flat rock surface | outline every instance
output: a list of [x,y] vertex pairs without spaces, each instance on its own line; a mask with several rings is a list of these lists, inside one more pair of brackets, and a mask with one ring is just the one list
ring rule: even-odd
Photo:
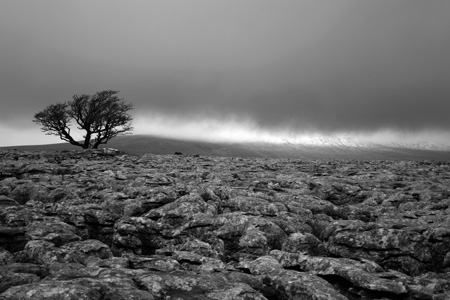
[[275,300],[298,299],[419,299],[450,300],[450,163],[435,161],[374,161],[212,157],[193,155],[127,155],[111,149],[40,152],[34,151],[0,150],[0,299],[264,299]]

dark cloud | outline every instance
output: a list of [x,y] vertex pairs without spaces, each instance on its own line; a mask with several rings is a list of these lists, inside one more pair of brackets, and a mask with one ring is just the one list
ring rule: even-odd
[[253,120],[261,129],[276,130],[336,132],[341,131],[372,131],[388,129],[412,131],[433,130],[450,131],[450,118],[446,115],[450,108],[450,17],[450,2],[434,0],[362,1],[353,0],[337,1],[290,0],[274,1],[233,1],[215,2],[203,0],[183,1],[149,1],[133,5],[115,1],[82,1],[63,3],[59,1],[22,2],[6,0],[0,10],[0,36],[2,44],[0,55],[0,127],[32,127],[31,118],[35,112],[51,103],[68,100],[75,93],[92,93],[105,89],[119,89],[123,97],[134,103],[136,117],[143,117],[150,112],[187,121],[198,119],[224,120],[232,119]]

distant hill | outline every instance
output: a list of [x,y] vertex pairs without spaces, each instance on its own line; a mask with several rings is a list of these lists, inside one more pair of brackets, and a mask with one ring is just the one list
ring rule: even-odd
[[[334,144],[330,142],[324,145],[316,144],[306,144],[285,142],[285,143],[256,142],[240,143],[224,143],[182,140],[143,135],[130,135],[113,138],[108,144],[102,147],[114,148],[130,154],[134,154],[138,155],[146,153],[163,154],[173,154],[177,151],[187,155],[220,156],[245,157],[268,157],[302,159],[346,159],[369,160],[427,160],[450,161],[450,151],[427,149],[408,148],[401,146],[367,145],[358,145],[352,144],[348,145],[341,143]],[[59,144],[1,147],[1,149],[40,150],[58,151],[76,149],[81,149],[66,143],[57,143]]]

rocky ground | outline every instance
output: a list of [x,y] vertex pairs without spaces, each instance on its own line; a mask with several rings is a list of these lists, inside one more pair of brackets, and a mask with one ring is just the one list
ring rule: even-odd
[[95,300],[162,299],[264,299],[275,300],[298,299],[450,299],[450,162],[352,161],[317,161],[261,158],[229,158],[175,155],[154,155],[130,156],[111,150],[39,152],[9,150],[0,152],[0,299],[91,299]]

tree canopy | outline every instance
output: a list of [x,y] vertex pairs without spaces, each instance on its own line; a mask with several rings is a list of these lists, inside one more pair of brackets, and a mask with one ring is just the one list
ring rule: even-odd
[[[35,114],[33,122],[42,125],[41,130],[48,135],[56,135],[73,145],[81,147],[85,149],[92,148],[97,148],[101,144],[105,144],[111,139],[121,134],[129,134],[133,129],[131,126],[132,116],[128,113],[132,108],[132,104],[127,103],[116,95],[119,91],[107,90],[90,96],[85,94],[73,96],[71,101],[61,103],[51,104],[41,111]],[[75,121],[79,130],[85,130],[84,141],[76,141],[71,135],[70,123],[73,119]]]

